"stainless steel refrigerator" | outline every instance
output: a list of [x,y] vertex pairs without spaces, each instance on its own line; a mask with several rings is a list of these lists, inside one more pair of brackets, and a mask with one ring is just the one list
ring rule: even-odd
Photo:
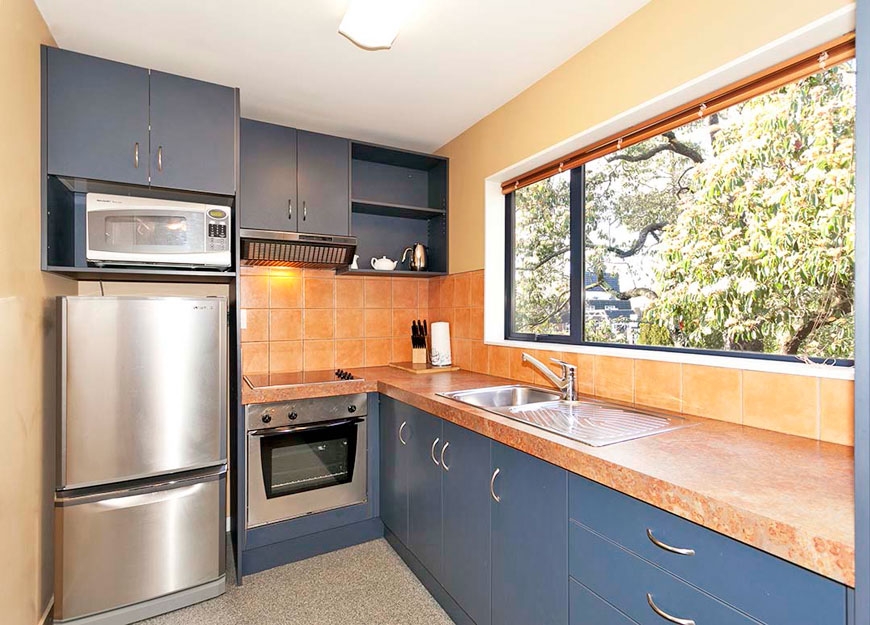
[[63,297],[59,299],[59,352],[60,380],[57,483],[55,498],[55,622],[109,625],[129,623],[219,595],[225,587],[227,368],[227,315],[225,298]]

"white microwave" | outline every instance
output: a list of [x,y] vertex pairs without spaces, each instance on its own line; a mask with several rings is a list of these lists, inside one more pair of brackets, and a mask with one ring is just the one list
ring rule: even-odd
[[100,265],[119,265],[144,264],[156,266],[218,268],[231,267],[231,212],[229,207],[204,204],[95,193],[87,193],[86,198],[86,258],[89,263]]

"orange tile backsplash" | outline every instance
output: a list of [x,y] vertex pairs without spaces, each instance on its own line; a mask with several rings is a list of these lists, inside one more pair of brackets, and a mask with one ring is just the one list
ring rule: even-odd
[[284,372],[385,365],[392,361],[410,360],[410,326],[413,319],[428,319],[429,279],[419,278],[337,276],[331,271],[315,270],[242,268],[241,282],[242,304],[246,317],[246,326],[242,331],[242,363],[244,373]]
[[[410,321],[417,318],[451,323],[453,362],[463,369],[545,385],[544,377],[520,359],[523,349],[484,344],[483,271],[476,271],[434,278],[411,278],[335,276],[327,270],[242,269],[242,307],[246,309],[247,327],[242,332],[243,371],[250,373],[378,366],[410,358]],[[556,357],[578,365],[578,388],[581,393],[615,401],[711,418],[846,445],[854,445],[853,381],[686,364],[546,350],[526,350],[541,361]]]

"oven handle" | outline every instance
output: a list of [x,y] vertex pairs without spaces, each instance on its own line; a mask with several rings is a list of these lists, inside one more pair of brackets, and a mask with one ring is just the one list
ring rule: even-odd
[[362,422],[363,418],[358,417],[346,419],[307,425],[282,427],[278,428],[267,428],[250,431],[249,435],[258,437],[262,437],[316,430]]

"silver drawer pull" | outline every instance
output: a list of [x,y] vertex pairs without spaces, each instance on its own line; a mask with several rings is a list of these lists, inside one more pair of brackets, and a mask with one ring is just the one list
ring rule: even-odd
[[446,450],[449,446],[450,442],[446,442],[442,448],[440,454],[441,465],[444,469],[445,471],[449,471],[449,467],[446,463],[444,455]]
[[647,528],[646,532],[648,538],[653,544],[662,549],[671,553],[687,556],[695,556],[695,549],[690,549],[673,547],[661,541],[654,536],[651,529]]
[[695,621],[691,619],[685,619],[672,616],[660,609],[655,603],[651,594],[647,592],[647,601],[651,609],[661,618],[671,623],[678,625],[696,625]]
[[402,434],[405,427],[406,427],[407,423],[406,421],[403,421],[399,428],[398,433],[398,437],[402,445],[407,445],[407,441],[403,438]]
[[490,490],[491,496],[494,501],[498,503],[500,502],[500,497],[495,493],[494,488],[495,481],[500,472],[500,468],[496,468],[492,475],[490,482]]
[[438,443],[440,439],[441,438],[436,438],[433,442],[433,443],[430,450],[430,455],[433,462],[436,466],[440,466],[440,462],[436,459],[435,454],[435,448]]

